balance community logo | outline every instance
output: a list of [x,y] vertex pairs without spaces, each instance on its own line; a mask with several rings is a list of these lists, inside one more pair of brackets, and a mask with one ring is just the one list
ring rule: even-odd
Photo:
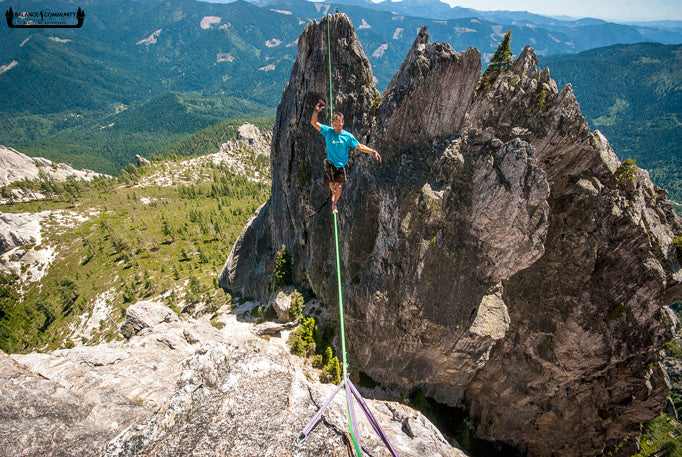
[[80,6],[77,11],[28,11],[16,12],[10,7],[6,14],[7,25],[12,28],[78,28],[82,27],[85,15]]

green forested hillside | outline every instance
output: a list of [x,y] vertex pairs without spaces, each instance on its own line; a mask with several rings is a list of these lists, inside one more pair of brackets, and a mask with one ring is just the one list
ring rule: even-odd
[[[127,167],[119,177],[112,179],[98,179],[91,183],[75,181],[61,183],[36,180],[32,185],[51,196],[44,200],[0,206],[2,213],[34,213],[53,210],[52,216],[43,222],[42,239],[39,244],[22,246],[22,250],[36,256],[54,249],[58,250],[44,276],[36,282],[34,266],[22,266],[18,271],[5,268],[0,272],[0,349],[8,353],[73,346],[73,331],[104,305],[106,311],[91,335],[79,337],[85,343],[93,344],[120,336],[119,327],[128,306],[138,300],[155,296],[177,311],[192,312],[199,303],[208,307],[204,312],[212,313],[230,299],[217,285],[217,276],[246,220],[270,196],[268,179],[258,182],[236,173],[225,165],[216,165],[206,159],[190,166],[178,160],[162,160],[140,167]],[[269,176],[269,160],[245,153],[249,175]],[[195,143],[206,142],[206,135],[196,135]]]
[[[171,92],[128,106],[120,105],[108,116],[101,115],[91,119],[87,114],[75,113],[66,114],[67,119],[62,118],[65,114],[46,116],[18,116],[7,121],[14,138],[22,141],[3,142],[28,155],[46,157],[58,162],[70,163],[76,168],[85,168],[113,175],[118,174],[122,168],[135,161],[135,153],[143,156],[162,155],[176,142],[190,134],[228,119],[235,120],[267,115],[271,112],[269,108],[252,101],[238,99],[233,97],[203,97],[190,93]],[[192,155],[192,151],[187,151],[184,155]]]
[[[3,64],[18,61],[16,66],[0,75],[3,84],[0,97],[4,113],[26,112],[43,113],[77,109],[100,109],[103,102],[127,104],[142,97],[156,96],[169,91],[195,91],[203,96],[224,95],[253,100],[271,107],[280,94],[290,70],[295,51],[286,46],[296,40],[302,30],[297,17],[280,14],[240,1],[228,4],[214,4],[188,0],[125,0],[114,2],[98,0],[86,0],[78,4],[87,12],[83,27],[78,29],[20,29],[0,28],[0,38],[3,43],[0,55]],[[16,11],[45,8],[44,2],[35,0],[12,5]],[[73,10],[73,2],[57,1],[50,3],[50,10]],[[269,64],[274,64],[272,70],[258,70]],[[260,84],[245,84],[256,80]]]
[[[222,144],[228,141],[236,138],[238,128],[243,124],[244,120],[238,119],[233,119],[215,124],[193,134],[185,137],[163,149],[163,155],[173,157],[184,157],[211,154],[219,151]],[[272,131],[275,120],[274,116],[269,118],[256,118],[245,120],[257,127],[262,131]],[[263,161],[262,173],[269,174],[269,159],[266,155],[258,158]]]
[[633,158],[637,160],[637,165],[650,171],[653,181],[670,192],[669,197],[678,202],[682,202],[682,45],[665,45],[654,43],[642,43],[631,45],[616,45],[587,51],[574,55],[555,56],[541,59],[541,67],[548,66],[559,87],[571,82],[583,114],[592,129],[599,129],[609,140],[614,150],[621,159]]
[[[226,5],[216,5],[189,0],[177,1],[144,0],[115,2],[88,0],[78,4],[87,13],[82,29],[14,29],[0,27],[0,86],[0,143],[34,156],[40,156],[105,173],[116,174],[139,154],[146,156],[163,153],[164,149],[189,134],[227,119],[272,116],[291,69],[296,46],[289,46],[302,31],[298,19],[243,2]],[[28,1],[12,5],[16,11],[45,9],[44,2]],[[73,2],[50,3],[51,10],[74,10]]]
[[[210,3],[193,0],[84,0],[77,4],[70,0],[57,0],[48,4],[40,0],[4,1],[0,3],[17,11],[50,10],[67,12],[81,6],[86,15],[82,29],[16,29],[0,26],[0,143],[27,153],[113,174],[132,161],[136,153],[147,155],[162,152],[165,147],[187,134],[228,118],[273,116],[297,52],[296,42],[306,23],[334,10],[337,5],[299,0],[277,0],[260,6],[240,0],[229,4]],[[532,44],[538,54],[571,53],[593,45],[642,39],[641,28],[591,21],[583,23],[537,24],[510,19],[463,17],[441,20],[412,17],[370,8],[366,7],[338,5],[352,20],[372,66],[379,90],[385,88],[407,53],[420,27],[428,26],[432,41],[448,41],[457,51],[476,46],[487,61],[507,29],[513,32],[512,49],[517,55],[526,44]]]

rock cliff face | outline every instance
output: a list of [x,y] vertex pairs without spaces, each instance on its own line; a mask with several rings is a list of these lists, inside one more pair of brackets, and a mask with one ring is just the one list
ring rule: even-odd
[[[508,443],[533,456],[596,455],[639,434],[639,424],[656,416],[664,405],[669,384],[660,364],[660,345],[673,337],[667,307],[680,292],[680,267],[672,241],[680,226],[663,190],[656,188],[642,169],[629,178],[603,134],[590,132],[569,85],[559,92],[547,69],[538,73],[535,52],[529,47],[491,84],[476,88],[481,69],[480,53],[473,48],[457,54],[448,44],[430,43],[425,29],[421,31],[401,68],[381,97],[374,88],[370,67],[346,15],[331,16],[334,109],[345,113],[345,128],[382,153],[383,164],[362,153],[355,159],[338,208],[347,337],[352,364],[378,381],[407,391],[418,388],[438,401],[467,408],[479,436]],[[284,243],[292,253],[295,281],[332,307],[337,306],[332,221],[328,189],[322,168],[324,140],[308,123],[315,103],[328,94],[327,19],[308,24],[298,42],[298,56],[278,110],[271,151],[272,196],[245,228],[220,274],[222,287],[266,302],[270,294],[275,251]]]
[[[299,357],[291,355],[285,343],[286,335],[267,341],[256,336],[259,327],[239,320],[224,307],[213,320],[225,325],[220,330],[211,325],[207,317],[181,319],[161,302],[147,301],[132,305],[127,311],[127,328],[133,334],[129,341],[78,347],[46,354],[0,355],[0,448],[6,456],[184,456],[188,455],[261,457],[265,456],[332,457],[349,453],[343,434],[346,429],[343,395],[339,394],[326,411],[323,420],[303,442],[297,442],[297,436],[336,387],[309,381],[311,367],[305,367]],[[437,456],[448,457],[467,457],[461,451],[449,445],[438,430],[419,413],[400,404],[381,401],[368,401],[369,405],[400,455],[407,457]],[[361,421],[360,436],[368,455],[380,455],[384,446],[366,421]]]

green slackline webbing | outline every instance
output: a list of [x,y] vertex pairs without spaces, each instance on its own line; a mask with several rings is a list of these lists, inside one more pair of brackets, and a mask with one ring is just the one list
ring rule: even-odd
[[337,219],[337,213],[334,213],[334,229],[336,249],[336,262],[338,286],[339,298],[340,321],[342,350],[343,368],[343,374],[344,382],[347,378],[345,336],[343,306],[341,285],[340,262],[338,238]]
[[[333,212],[334,222],[334,229],[336,253],[336,264],[338,285],[339,305],[343,369],[343,380],[345,388],[347,389],[347,365],[346,356],[345,335],[341,275],[339,249],[337,221],[337,213]],[[331,16],[327,13],[328,37],[327,35],[328,47],[329,88],[329,97],[330,119],[333,119],[333,107],[331,53],[331,39],[330,28]],[[358,457],[362,457],[361,449],[355,437],[352,423],[350,410],[351,406],[349,403],[350,400],[348,395],[346,395],[346,412],[347,420],[352,441]]]
[[[334,228],[336,252],[336,262],[339,302],[340,323],[343,366],[343,382],[346,389],[348,389],[347,385],[347,366],[346,357],[345,336],[344,319],[342,295],[342,290],[339,247],[337,221],[337,213],[334,213]],[[356,450],[358,457],[362,456],[360,447],[355,437],[350,413],[349,396],[346,394],[346,415],[352,441]]]
[[330,27],[331,17],[328,13],[327,17],[328,23],[328,55],[329,77],[329,100],[330,116],[330,120],[334,119],[333,118],[333,109],[332,86],[332,79],[331,56],[331,48],[330,31]]

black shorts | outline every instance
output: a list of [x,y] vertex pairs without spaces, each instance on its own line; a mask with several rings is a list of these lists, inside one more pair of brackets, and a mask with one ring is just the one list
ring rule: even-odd
[[331,182],[342,184],[346,183],[346,172],[349,165],[339,168],[335,167],[332,162],[325,158],[324,167],[329,180]]

